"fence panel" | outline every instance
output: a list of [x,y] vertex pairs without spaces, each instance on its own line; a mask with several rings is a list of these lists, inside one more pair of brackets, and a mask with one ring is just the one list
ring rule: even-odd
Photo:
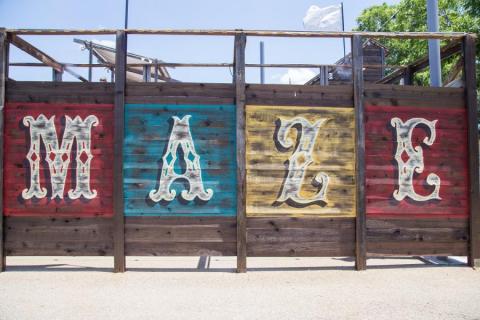
[[7,255],[112,255],[112,185],[113,173],[111,167],[113,160],[113,86],[103,84],[88,84],[21,82],[8,82],[5,111],[5,147],[4,159],[5,163],[4,180],[5,247]]
[[367,225],[367,252],[373,254],[434,255],[466,255],[468,251],[469,225],[467,122],[463,88],[432,88],[406,87],[386,85],[366,85],[366,167]]

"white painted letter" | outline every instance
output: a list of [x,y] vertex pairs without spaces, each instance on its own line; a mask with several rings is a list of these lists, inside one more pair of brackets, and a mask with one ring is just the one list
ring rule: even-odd
[[[192,201],[196,196],[203,201],[209,201],[213,195],[213,189],[204,190],[201,173],[200,158],[196,152],[193,140],[190,131],[189,121],[190,115],[186,115],[181,119],[175,116],[172,117],[174,121],[173,127],[171,132],[166,151],[162,158],[162,170],[158,190],[151,190],[149,196],[153,201],[158,202],[162,200],[171,201],[176,197],[176,191],[171,188],[172,183],[178,179],[184,179],[188,181],[189,185],[189,190],[182,190],[181,197],[187,201]],[[177,174],[174,167],[177,160],[177,152],[179,145],[183,152],[183,158],[186,166],[184,174]]]
[[329,178],[326,173],[320,172],[314,177],[313,185],[321,187],[318,193],[311,199],[304,199],[300,194],[301,185],[304,179],[307,167],[313,162],[312,157],[312,153],[317,135],[320,127],[328,119],[319,119],[313,125],[307,120],[301,117],[297,117],[289,120],[284,120],[280,119],[280,126],[276,138],[278,143],[284,148],[291,148],[296,142],[287,137],[289,130],[299,125],[298,132],[298,145],[295,151],[290,157],[288,161],[288,173],[283,185],[281,193],[276,202],[284,202],[290,200],[298,204],[305,205],[311,204],[320,201],[326,201],[326,194]]
[[77,115],[73,120],[68,116],[66,116],[66,123],[60,149],[53,115],[49,120],[42,114],[35,119],[31,116],[27,116],[23,118],[23,124],[30,128],[30,149],[27,155],[30,165],[30,188],[22,190],[22,197],[29,200],[33,197],[42,198],[46,196],[47,192],[46,188],[41,187],[39,178],[40,170],[40,140],[44,142],[46,153],[46,160],[49,166],[49,170],[52,189],[52,199],[56,197],[63,198],[66,177],[70,161],[70,156],[74,139],[76,139],[77,146],[76,165],[76,184],[75,188],[68,191],[69,198],[76,199],[82,196],[88,199],[95,198],[97,194],[96,190],[90,190],[90,162],[93,157],[90,150],[91,128],[98,124],[98,118],[93,115],[89,115],[84,121]]
[[[437,120],[431,121],[421,118],[414,118],[410,119],[404,123],[401,119],[395,117],[391,119],[391,125],[396,128],[397,146],[395,157],[398,165],[398,190],[394,190],[393,195],[396,200],[401,202],[406,196],[416,201],[426,201],[432,199],[441,199],[439,195],[440,185],[440,177],[433,173],[428,174],[426,181],[429,185],[436,186],[431,194],[427,196],[423,196],[416,193],[413,186],[413,178],[414,172],[418,173],[422,173],[424,169],[423,154],[422,146],[413,147],[412,142],[412,133],[415,127],[421,124],[427,126],[431,135],[426,137],[423,142],[428,146],[432,145],[436,137],[435,125]],[[401,156],[405,151],[408,160],[404,161]]]

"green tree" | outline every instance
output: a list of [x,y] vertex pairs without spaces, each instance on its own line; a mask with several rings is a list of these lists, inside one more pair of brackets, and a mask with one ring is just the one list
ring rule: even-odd
[[[398,4],[392,5],[383,4],[370,7],[364,10],[357,19],[358,26],[355,30],[364,31],[409,32],[416,32],[427,31],[427,23],[426,0],[401,0]],[[466,32],[480,34],[480,0],[439,0],[439,16],[440,31],[445,31]],[[388,51],[388,55],[386,59],[386,63],[392,65],[403,65],[408,64],[428,54],[428,45],[427,41],[416,40],[378,39],[380,43],[386,46]],[[445,79],[459,58],[452,58],[447,60],[443,63],[442,70],[442,78]],[[420,84],[427,85],[429,81],[428,71],[417,73],[414,80],[415,84]],[[480,78],[480,68],[478,59],[477,57],[477,93],[479,88]],[[477,42],[476,52],[478,57],[480,56],[480,42]]]

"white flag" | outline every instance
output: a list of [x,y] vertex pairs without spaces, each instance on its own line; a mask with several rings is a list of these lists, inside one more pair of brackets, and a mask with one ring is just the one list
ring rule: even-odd
[[311,5],[308,9],[304,18],[303,19],[304,28],[307,30],[316,31],[342,31],[342,20],[341,5],[334,5],[321,8],[315,5]]

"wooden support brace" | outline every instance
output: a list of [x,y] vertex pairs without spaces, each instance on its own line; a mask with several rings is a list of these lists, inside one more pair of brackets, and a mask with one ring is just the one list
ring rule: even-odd
[[4,242],[5,238],[4,229],[3,196],[3,168],[4,124],[4,116],[5,94],[5,86],[7,73],[8,63],[7,65],[8,58],[6,35],[5,29],[0,29],[0,272],[4,271],[6,266],[6,256],[4,248]]
[[236,92],[236,138],[237,150],[236,154],[237,162],[237,272],[242,273],[246,272],[247,268],[246,255],[247,255],[246,240],[246,201],[245,197],[246,193],[246,180],[245,163],[246,159],[245,150],[245,104],[246,100],[245,87],[245,58],[246,34],[239,34],[235,36],[234,49],[234,80]]
[[478,117],[476,90],[476,67],[475,44],[475,38],[471,35],[466,35],[463,41],[464,69],[465,91],[465,100],[467,105],[468,123],[468,139],[469,161],[469,189],[470,211],[470,240],[469,255],[468,259],[469,265],[475,268],[480,268],[480,220],[479,172]]
[[123,31],[118,31],[116,35],[116,44],[115,87],[114,129],[114,175],[113,182],[114,230],[114,272],[125,272],[126,268],[125,253],[125,240],[124,201],[123,178],[123,152],[124,130],[124,112],[125,98],[126,76],[127,34]]
[[352,41],[353,71],[352,69],[355,116],[356,158],[356,263],[355,265],[357,270],[366,270],[366,217],[365,194],[365,134],[364,111],[364,98],[363,60],[362,39],[360,36],[356,35],[352,37]]

